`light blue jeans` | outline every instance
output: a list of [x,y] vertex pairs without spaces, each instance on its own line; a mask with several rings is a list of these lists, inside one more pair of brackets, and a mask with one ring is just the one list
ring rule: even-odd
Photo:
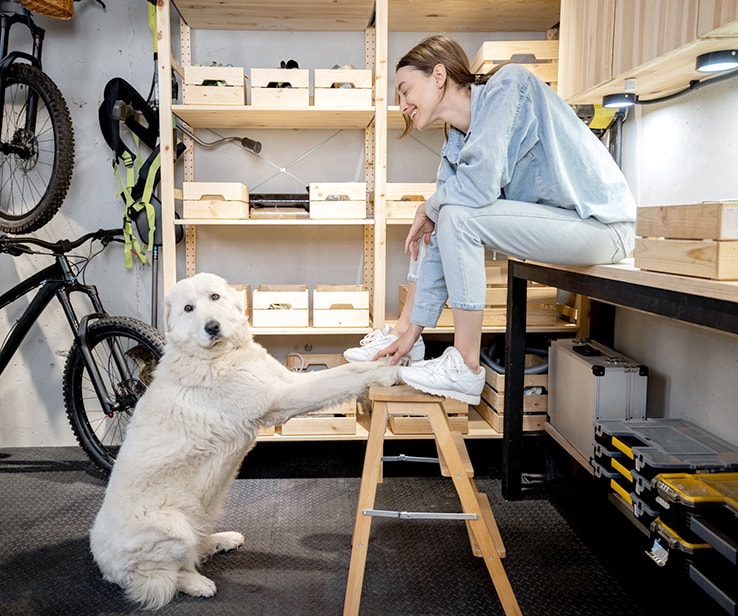
[[634,246],[634,222],[604,224],[592,218],[583,219],[574,211],[552,206],[500,199],[488,206],[471,208],[463,206],[445,205],[440,208],[438,223],[427,247],[423,245],[417,261],[411,259],[408,280],[416,283],[417,287],[411,321],[423,327],[434,327],[446,302],[453,308],[468,310],[482,310],[485,305],[485,248],[518,258],[562,265],[588,265],[614,263],[627,257]]

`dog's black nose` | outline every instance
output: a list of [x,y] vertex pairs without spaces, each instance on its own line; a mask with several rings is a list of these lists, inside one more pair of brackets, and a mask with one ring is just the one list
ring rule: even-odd
[[211,320],[206,323],[204,328],[207,334],[213,337],[217,337],[220,333],[220,326],[219,322],[215,320]]

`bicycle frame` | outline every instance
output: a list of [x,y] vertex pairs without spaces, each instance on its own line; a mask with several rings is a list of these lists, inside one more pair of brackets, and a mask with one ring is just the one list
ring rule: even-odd
[[[111,402],[111,397],[105,389],[104,382],[86,343],[89,321],[107,316],[95,286],[80,284],[75,278],[65,257],[61,255],[57,255],[53,264],[25,279],[0,296],[0,310],[34,290],[38,289],[34,297],[17,320],[0,349],[0,374],[2,374],[32,326],[55,297],[59,301],[80,348],[84,361],[97,395],[107,414],[112,417],[118,409],[116,404]],[[71,301],[71,293],[80,293],[87,296],[94,311],[78,319]],[[130,374],[121,349],[117,347],[112,349],[117,364],[121,374]]]

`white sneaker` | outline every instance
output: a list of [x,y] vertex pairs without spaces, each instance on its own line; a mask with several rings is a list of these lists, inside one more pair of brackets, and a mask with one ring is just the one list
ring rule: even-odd
[[[347,349],[343,354],[344,358],[349,362],[364,361],[371,361],[377,352],[387,347],[397,340],[397,336],[388,334],[391,328],[390,325],[386,325],[382,330],[375,330],[364,337],[360,342],[360,346]],[[407,357],[411,363],[422,361],[425,355],[425,346],[422,337],[419,337]]]
[[485,372],[481,365],[476,375],[465,364],[461,355],[455,347],[448,347],[441,357],[415,365],[400,367],[398,371],[399,378],[407,384],[424,392],[436,395],[454,398],[471,405],[479,404],[480,398],[485,382]]

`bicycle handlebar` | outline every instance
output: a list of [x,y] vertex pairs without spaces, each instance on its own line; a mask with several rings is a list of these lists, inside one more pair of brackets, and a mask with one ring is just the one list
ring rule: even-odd
[[25,253],[33,253],[33,250],[29,248],[26,244],[33,244],[50,251],[54,255],[66,254],[90,240],[100,240],[106,245],[117,238],[123,236],[123,230],[119,228],[116,229],[99,229],[95,231],[87,233],[75,240],[69,240],[65,239],[54,242],[49,242],[33,237],[12,237],[5,235],[0,235],[0,253],[6,253],[15,256]]

